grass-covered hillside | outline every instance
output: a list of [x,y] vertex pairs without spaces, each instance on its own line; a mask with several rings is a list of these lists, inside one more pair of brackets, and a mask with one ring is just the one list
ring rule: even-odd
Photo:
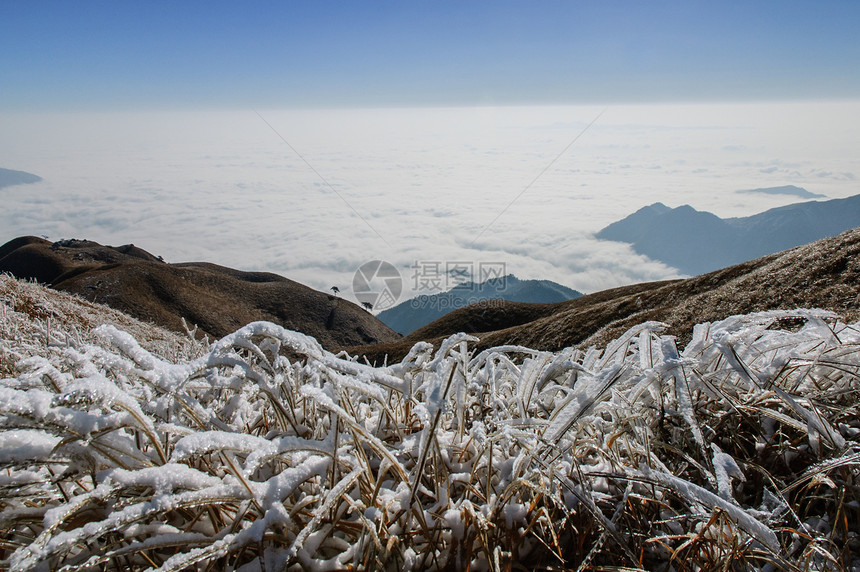
[[0,246],[0,273],[8,273],[19,278],[36,280],[54,289],[74,294],[89,301],[103,304],[140,319],[184,334],[186,322],[195,324],[199,337],[219,338],[250,322],[264,320],[313,335],[327,349],[336,351],[345,346],[396,341],[400,336],[357,305],[343,298],[318,291],[278,275],[264,272],[247,272],[204,262],[169,263],[132,244],[114,247],[86,240],[69,239],[52,242],[38,237],[22,236]]
[[314,339],[265,322],[254,322],[212,344],[179,339],[113,313],[100,315],[98,328],[86,316],[100,308],[4,276],[0,314],[0,488],[0,568],[15,570],[440,570],[846,570],[860,566],[860,411],[860,331],[827,311],[781,311],[735,316],[696,326],[687,345],[679,348],[656,321],[639,324],[603,347],[549,352],[508,345],[477,351],[467,334],[451,336],[438,348],[419,342],[401,362],[375,368],[324,350]]

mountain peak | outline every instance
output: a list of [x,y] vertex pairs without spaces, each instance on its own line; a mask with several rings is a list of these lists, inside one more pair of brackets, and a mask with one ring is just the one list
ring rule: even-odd
[[723,219],[710,212],[697,210],[688,204],[673,209],[650,206],[641,209],[621,220],[608,225],[596,234],[596,238],[630,243],[635,251],[678,269],[685,274],[697,275],[807,243],[860,226],[860,195],[848,198],[825,201],[807,201],[776,208],[748,217]]
[[582,296],[580,292],[548,280],[522,280],[511,274],[492,278],[480,283],[468,282],[459,285],[446,292],[420,295],[401,303],[378,314],[377,318],[394,330],[404,335],[412,332],[444,316],[454,310],[473,304],[488,306],[493,302],[504,301],[538,303],[549,303],[562,301]]
[[661,214],[672,210],[671,208],[661,202],[656,202],[649,205],[645,206],[640,209],[633,214]]

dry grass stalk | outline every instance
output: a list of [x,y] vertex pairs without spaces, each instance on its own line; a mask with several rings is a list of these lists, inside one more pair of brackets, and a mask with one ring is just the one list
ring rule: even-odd
[[[0,342],[16,364],[4,363],[0,397],[2,475],[0,479],[0,557],[9,569],[233,569],[237,570],[450,569],[466,570],[577,569],[587,570],[848,569],[857,565],[860,520],[858,390],[860,334],[826,313],[804,310],[739,316],[699,327],[682,353],[654,322],[636,327],[601,351],[548,353],[513,347],[471,351],[468,336],[451,337],[438,351],[420,343],[402,362],[378,369],[326,352],[311,338],[259,321],[215,343],[195,359],[163,359],[118,329],[105,325],[84,341],[31,352],[21,343]],[[52,339],[64,334],[61,321],[51,324]],[[804,326],[779,329],[790,318]]]

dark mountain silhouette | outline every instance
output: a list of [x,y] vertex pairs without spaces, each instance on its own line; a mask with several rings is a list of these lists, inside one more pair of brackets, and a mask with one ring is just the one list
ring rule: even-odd
[[27,172],[0,168],[0,188],[16,185],[34,183],[42,181],[42,178],[36,175]]
[[8,272],[19,278],[35,279],[56,289],[76,294],[92,302],[102,303],[144,321],[148,321],[176,331],[184,331],[182,318],[205,334],[219,338],[252,321],[267,320],[313,336],[327,349],[335,350],[344,346],[395,341],[399,336],[367,312],[352,303],[332,295],[320,292],[275,274],[260,272],[245,272],[203,262],[170,264],[133,245],[113,247],[82,240],[66,240],[53,243],[36,237],[19,237],[0,247],[0,272]]
[[536,349],[557,351],[569,346],[603,346],[634,325],[651,319],[669,324],[669,333],[677,336],[680,347],[686,344],[696,323],[718,320],[731,315],[776,309],[821,308],[833,311],[849,321],[860,320],[860,229],[853,229],[840,235],[685,280],[674,280],[630,285],[587,295],[569,301],[552,304],[528,304],[507,302],[500,306],[484,308],[470,307],[457,310],[394,343],[351,348],[347,352],[362,355],[372,362],[400,360],[417,341],[428,341],[437,346],[445,337],[461,331],[476,334],[480,339],[477,345],[479,349],[508,344],[517,344]]
[[401,303],[378,314],[377,318],[397,332],[406,335],[438,319],[454,310],[473,304],[490,306],[490,300],[503,300],[515,302],[549,303],[563,301],[582,296],[582,293],[557,283],[547,280],[521,280],[512,275],[507,275],[480,283],[468,282],[457,286],[446,292],[429,295],[421,295]]
[[826,198],[826,195],[811,192],[803,188],[792,185],[787,185],[783,186],[751,189],[740,190],[736,192],[746,194],[760,194],[783,195],[787,195],[810,199],[815,198]]
[[860,194],[849,198],[797,203],[773,209],[748,217],[722,219],[711,213],[698,211],[687,205],[672,209],[659,202],[643,208],[623,219],[609,225],[596,234],[596,238],[630,243],[635,251],[676,268],[686,274],[697,275],[834,235],[860,225]]

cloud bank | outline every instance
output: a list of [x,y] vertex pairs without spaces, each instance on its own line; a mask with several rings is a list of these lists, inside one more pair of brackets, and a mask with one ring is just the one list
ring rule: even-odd
[[610,107],[562,156],[558,155],[603,110],[592,107],[536,107],[283,111],[235,112],[0,115],[0,154],[8,167],[42,175],[42,183],[2,188],[1,242],[23,234],[45,235],[52,239],[86,238],[113,245],[132,242],[170,261],[205,260],[242,269],[272,271],[322,290],[337,284],[347,297],[354,271],[366,260],[385,259],[402,270],[407,288],[415,261],[503,262],[518,277],[551,279],[586,293],[638,281],[678,277],[676,270],[638,255],[624,245],[594,240],[592,233],[649,203],[686,204],[724,216],[743,216],[798,200],[791,196],[738,193],[734,190],[793,184],[835,198],[859,193],[853,174],[860,171],[853,149],[860,147],[860,104],[839,104]]

